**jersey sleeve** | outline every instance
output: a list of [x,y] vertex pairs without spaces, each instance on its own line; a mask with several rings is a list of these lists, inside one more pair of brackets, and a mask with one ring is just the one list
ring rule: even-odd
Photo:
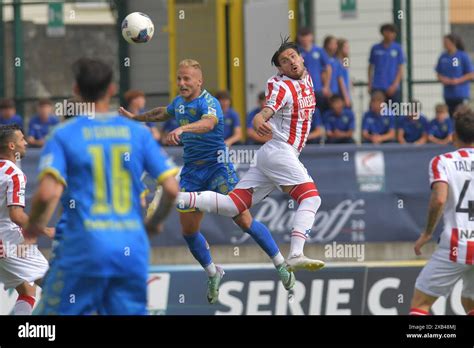
[[218,113],[218,109],[217,102],[215,99],[211,98],[204,98],[199,105],[200,108],[201,118],[211,118],[215,119],[215,124],[219,123],[219,121],[223,120],[223,116],[222,112]]
[[363,116],[362,127],[361,126],[363,132],[364,131],[370,132],[370,127],[369,118],[370,118],[368,114],[367,113]]
[[437,73],[443,75],[444,71],[443,73],[442,68],[441,61],[442,57],[441,55],[438,59],[437,66],[436,64],[435,70]]
[[174,117],[175,117],[175,98],[166,108],[166,113],[171,116]]
[[275,113],[281,109],[286,103],[287,94],[288,94],[286,89],[281,82],[273,81],[269,80],[267,84],[266,91],[266,100],[265,107],[272,109]]
[[57,132],[53,132],[51,136],[47,141],[43,149],[40,157],[39,166],[39,175],[38,180],[45,176],[43,175],[49,174],[56,178],[56,180],[66,186],[67,179],[66,162],[65,150],[63,145],[62,145]]
[[442,156],[435,156],[431,161],[429,167],[429,175],[430,183],[431,187],[435,182],[444,182],[448,183],[446,167],[443,159]]
[[349,122],[349,130],[354,130],[355,128],[355,118],[354,114],[352,110],[348,110]]
[[374,50],[375,52],[375,46],[372,46],[370,52],[369,59],[369,63],[373,65],[374,63],[375,65],[375,55]]
[[462,66],[463,70],[463,74],[467,74],[473,72],[473,68],[471,60],[468,54],[466,53],[465,53],[461,56],[463,57]]
[[154,179],[156,179],[158,184],[160,184],[168,178],[177,175],[179,171],[173,162],[159,144],[155,141],[150,133],[146,132],[144,136],[145,147],[144,147],[147,154],[155,154],[152,156],[145,156],[144,159],[145,160],[144,167],[146,172]]
[[235,111],[234,111],[230,114],[232,114],[233,124],[233,126],[234,128],[239,127],[241,126],[240,122],[240,118],[238,113]]
[[26,181],[25,176],[21,173],[16,173],[8,177],[7,184],[7,206],[20,206],[25,207],[25,199]]
[[405,58],[404,52],[402,46],[398,46],[398,49],[399,53],[397,57],[398,59],[398,64],[401,65],[405,64],[406,61]]

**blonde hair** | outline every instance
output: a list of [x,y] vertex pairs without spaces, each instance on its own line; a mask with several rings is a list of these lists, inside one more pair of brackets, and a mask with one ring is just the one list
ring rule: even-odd
[[202,71],[202,70],[201,66],[199,62],[193,59],[185,59],[181,61],[178,66],[179,68],[184,67],[191,67],[199,70]]

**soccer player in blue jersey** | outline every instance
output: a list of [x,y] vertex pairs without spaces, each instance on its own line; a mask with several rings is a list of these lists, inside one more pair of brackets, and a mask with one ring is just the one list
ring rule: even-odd
[[[41,155],[39,185],[34,197],[29,223],[26,229],[26,235],[37,235],[46,225],[61,198],[62,210],[61,223],[57,225],[59,239],[49,271],[46,275],[42,299],[37,309],[37,314],[109,314],[142,315],[146,313],[149,243],[145,229],[149,233],[156,232],[158,225],[169,212],[179,190],[175,176],[178,172],[153,138],[147,128],[109,111],[109,102],[116,90],[111,67],[97,59],[81,58],[73,66],[76,83],[74,89],[82,102],[93,103],[95,111],[94,117],[77,117],[56,128],[47,141]],[[144,225],[140,206],[141,176],[145,170],[163,186],[163,199],[159,207]]]
[[[179,94],[167,107],[159,107],[151,110],[141,115],[134,115],[120,107],[120,112],[126,116],[142,122],[153,121],[165,121],[172,117],[176,118],[180,126],[168,134],[167,141],[172,144],[177,144],[181,141],[184,146],[184,166],[181,173],[180,185],[182,190],[187,192],[212,191],[224,194],[230,193],[239,180],[231,163],[221,163],[219,159],[226,149],[223,136],[224,128],[223,113],[218,101],[208,92],[202,88],[203,80],[201,65],[196,61],[189,58],[180,62],[177,75]],[[212,259],[207,241],[200,231],[200,224],[204,215],[201,211],[180,211],[180,217],[184,238],[192,254],[205,270],[209,278],[207,296],[209,303],[216,303],[218,299],[218,290],[221,279],[224,273],[221,267],[215,265]],[[253,218],[247,209],[233,218],[243,231],[250,234],[253,238],[272,260],[287,291],[295,285],[295,275],[287,270],[284,259],[280,252],[267,227]]]

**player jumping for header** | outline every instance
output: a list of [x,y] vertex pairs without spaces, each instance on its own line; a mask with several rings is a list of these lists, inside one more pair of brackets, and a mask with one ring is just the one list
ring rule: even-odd
[[[233,165],[219,160],[220,154],[226,151],[223,134],[224,124],[223,113],[219,103],[211,94],[202,88],[203,82],[202,70],[199,62],[191,59],[184,59],[179,65],[177,76],[179,95],[166,107],[158,107],[140,115],[134,115],[120,107],[120,112],[127,117],[140,121],[164,121],[172,117],[176,118],[180,126],[168,135],[169,142],[176,145],[181,141],[184,146],[184,166],[181,172],[180,186],[182,190],[189,192],[208,190],[222,195],[230,192],[238,181]],[[219,284],[224,273],[221,267],[215,265],[212,259],[206,239],[200,232],[200,224],[203,218],[203,211],[196,211],[192,209],[179,209],[182,228],[184,238],[192,254],[205,270],[209,278],[208,285],[207,298],[210,303],[217,303]],[[267,227],[253,218],[247,209],[242,209],[231,216],[241,229],[252,237],[273,261],[284,287],[288,290],[294,287],[295,281],[294,273],[288,271],[283,258]]]
[[448,296],[459,279],[463,278],[463,287],[461,295],[461,302],[466,312],[470,315],[474,315],[474,187],[474,111],[464,106],[454,116],[455,121],[454,144],[457,150],[433,158],[430,164],[429,171],[432,190],[426,228],[416,242],[414,249],[417,255],[421,255],[421,249],[431,238],[440,218],[444,210],[444,227],[436,250],[417,278],[410,311],[410,315],[427,315],[431,307],[438,297]]
[[307,258],[303,254],[304,244],[314,222],[316,213],[321,203],[318,191],[313,180],[298,157],[306,142],[316,104],[312,81],[304,66],[302,58],[295,43],[285,40],[272,57],[272,62],[278,69],[279,73],[268,80],[266,92],[266,105],[254,118],[254,128],[262,137],[273,133],[272,139],[263,145],[256,154],[256,165],[245,174],[234,190],[227,195],[209,191],[199,192],[180,192],[177,203],[185,208],[195,208],[203,212],[210,212],[232,217],[237,215],[261,201],[276,188],[290,195],[300,205],[295,215],[291,237],[290,253],[286,261],[288,270],[292,271],[297,269],[318,270],[324,266],[324,262]]

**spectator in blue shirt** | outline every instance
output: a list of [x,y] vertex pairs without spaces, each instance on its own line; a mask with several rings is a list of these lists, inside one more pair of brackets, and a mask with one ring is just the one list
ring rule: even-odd
[[[174,130],[179,127],[179,125],[175,117],[171,117],[165,121],[162,126],[161,131],[162,132],[161,137],[162,144],[166,146],[175,146],[174,143],[169,142],[168,139],[168,134]],[[181,142],[180,145],[182,145]]]
[[456,107],[470,98],[470,82],[474,77],[474,73],[472,63],[469,56],[464,49],[464,45],[460,37],[454,34],[449,34],[444,37],[444,46],[446,50],[439,58],[435,69],[437,73],[438,80],[443,84],[444,88],[443,92],[445,101],[448,106],[450,116],[453,117]]
[[247,138],[247,144],[262,144],[268,141],[272,138],[272,135],[262,136],[258,135],[256,131],[253,128],[253,120],[256,115],[262,110],[265,105],[265,92],[261,91],[258,95],[258,99],[257,100],[258,106],[247,114],[246,120]]
[[[343,77],[343,67],[341,62],[336,55],[338,46],[337,39],[333,36],[327,36],[324,40],[324,48],[328,56],[329,62],[332,72],[330,80],[330,93],[329,98],[334,95],[338,95],[343,97],[343,100],[348,100],[348,97]],[[322,114],[323,113],[328,110],[330,106],[328,98],[325,102],[326,108],[325,110],[321,109]],[[350,103],[345,106],[350,107]]]
[[307,142],[309,144],[321,144],[324,134],[323,120],[320,111],[316,107],[314,115],[313,113],[310,130],[310,132],[308,135]]
[[0,125],[6,125],[15,124],[19,126],[19,127],[23,129],[23,119],[20,115],[16,114],[16,110],[15,103],[12,99],[4,99],[0,101]]
[[322,112],[327,109],[327,105],[325,103],[325,98],[329,98],[331,94],[330,87],[330,83],[332,72],[331,66],[329,63],[329,59],[324,49],[314,44],[314,37],[312,31],[308,28],[301,28],[298,32],[297,41],[301,55],[304,60],[304,64],[312,79],[317,102],[317,107]]
[[397,32],[395,25],[391,24],[383,24],[379,30],[383,37],[382,42],[372,46],[370,53],[368,75],[368,89],[370,93],[378,90],[384,92],[386,98],[398,103],[401,101],[400,84],[403,73],[403,65],[405,61],[403,50],[400,44],[396,42]]
[[362,124],[362,141],[365,143],[381,144],[382,143],[395,142],[395,124],[394,117],[390,113],[387,115],[382,115],[382,109],[383,109],[386,97],[382,91],[376,91],[371,95],[370,110],[364,114]]
[[[124,98],[126,102],[128,111],[129,111],[133,114],[137,115],[142,113],[145,111],[146,101],[144,92],[140,90],[132,90],[128,90],[124,95]],[[145,124],[149,129],[154,139],[158,142],[160,141],[161,135],[157,128],[155,122],[146,122]]]
[[349,68],[349,44],[347,39],[341,38],[337,40],[337,49],[336,56],[341,64],[341,69],[343,81],[346,93],[346,96],[344,96],[344,102],[346,107],[351,108],[352,106],[351,93],[352,87],[352,83],[350,79]]
[[[429,124],[425,116],[418,111],[417,112],[413,111],[409,116],[403,116],[399,117],[399,121],[397,125],[398,134],[397,135],[397,139],[400,144],[413,143],[417,145],[421,145],[426,143],[428,139],[428,132]],[[412,105],[420,105],[420,102],[413,102]]]
[[355,126],[355,118],[353,112],[348,108],[344,108],[344,103],[342,97],[334,94],[329,101],[331,109],[327,111],[325,117],[326,139],[326,143],[331,144],[354,143],[353,134]]
[[41,147],[44,145],[46,136],[48,135],[53,127],[59,123],[59,119],[54,115],[52,114],[53,110],[53,106],[52,102],[48,99],[39,99],[37,106],[37,114],[31,118],[28,128],[28,132],[27,141],[30,146],[37,147]]
[[452,120],[449,116],[448,110],[448,106],[445,104],[438,104],[435,108],[436,115],[434,119],[430,122],[429,129],[428,134],[429,132],[428,138],[429,142],[444,145],[448,144],[452,142],[453,126]]
[[215,94],[215,98],[219,101],[223,112],[224,118],[224,138],[225,144],[229,147],[241,141],[242,137],[242,131],[240,121],[240,117],[236,111],[231,107],[231,97],[229,91],[220,91]]

